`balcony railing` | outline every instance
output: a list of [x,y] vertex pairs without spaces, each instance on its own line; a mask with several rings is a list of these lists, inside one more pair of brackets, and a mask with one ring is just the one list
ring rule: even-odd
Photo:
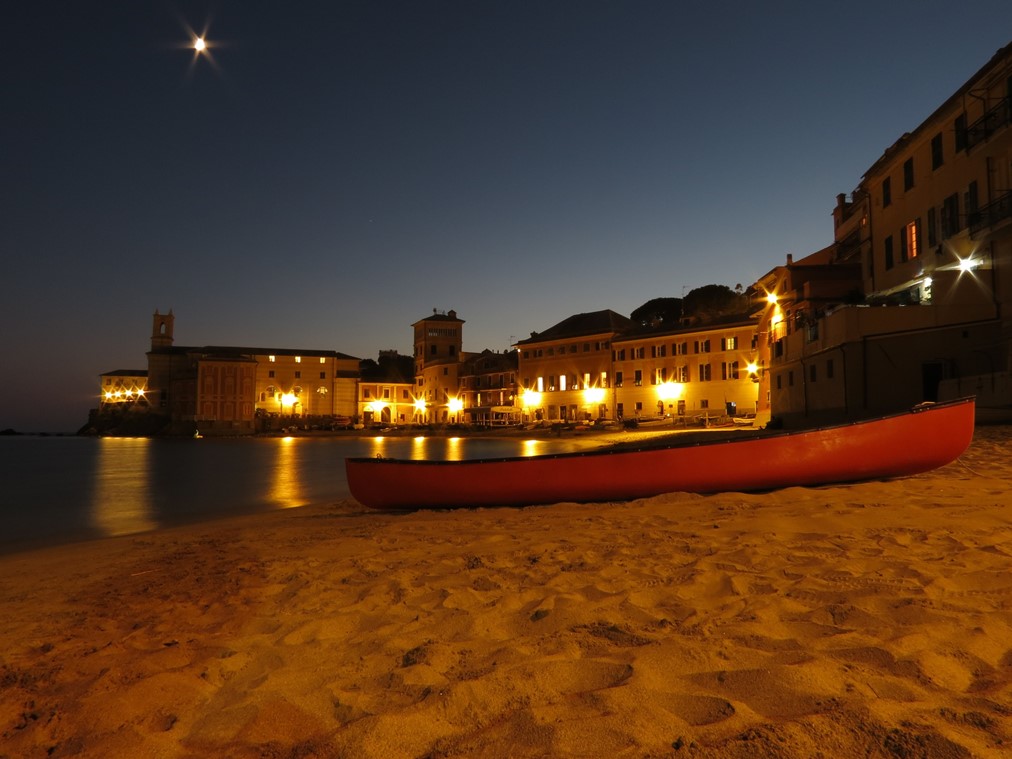
[[979,119],[966,129],[966,145],[968,150],[978,144],[985,142],[996,132],[1009,125],[1012,112],[1010,108],[1010,100],[1006,97],[1001,100]]
[[967,216],[967,222],[971,236],[984,230],[995,226],[1004,221],[1012,218],[1012,191],[1007,191],[995,200]]

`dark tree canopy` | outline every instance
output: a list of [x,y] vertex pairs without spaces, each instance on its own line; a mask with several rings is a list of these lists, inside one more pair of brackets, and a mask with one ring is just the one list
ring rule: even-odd
[[724,317],[748,314],[750,303],[748,298],[739,290],[734,290],[724,285],[711,284],[691,290],[685,297],[682,304],[683,314],[688,317],[692,317],[699,321],[705,322]]
[[630,315],[631,319],[645,326],[657,326],[662,324],[666,326],[677,325],[682,315],[682,299],[671,297],[654,298],[634,310]]

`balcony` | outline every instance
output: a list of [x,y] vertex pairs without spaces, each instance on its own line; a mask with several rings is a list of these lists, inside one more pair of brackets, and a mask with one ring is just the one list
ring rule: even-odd
[[966,146],[967,150],[988,140],[994,134],[1010,124],[1010,101],[1007,97],[999,101],[995,106],[990,109],[979,119],[966,129]]
[[1007,191],[990,203],[967,215],[968,228],[971,236],[975,236],[983,231],[994,227],[1005,221],[1012,219],[1012,191]]

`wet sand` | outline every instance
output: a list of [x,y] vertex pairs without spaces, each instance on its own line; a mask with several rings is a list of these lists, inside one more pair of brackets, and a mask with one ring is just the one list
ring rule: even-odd
[[1012,753],[1012,428],[983,427],[962,459],[934,473],[904,479],[825,488],[792,488],[764,494],[668,495],[634,502],[392,514],[368,512],[350,501],[0,557],[0,757],[807,757],[1002,757]]

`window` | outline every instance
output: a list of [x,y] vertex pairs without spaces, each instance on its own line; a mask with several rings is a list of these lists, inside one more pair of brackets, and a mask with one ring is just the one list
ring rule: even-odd
[[946,239],[957,234],[960,228],[959,221],[959,202],[958,193],[953,193],[943,201],[941,217],[942,239]]
[[965,113],[957,117],[954,122],[955,140],[955,151],[957,152],[966,150],[967,146],[967,121]]
[[809,376],[810,382],[816,382],[817,376],[816,365],[812,364],[809,368]]
[[687,383],[690,381],[689,374],[689,366],[681,366],[676,369],[676,381],[683,383]]
[[275,370],[269,370],[268,373],[269,378],[274,378],[275,376]]
[[891,203],[891,179],[888,177],[883,180],[882,187],[882,202],[883,208],[888,207]]
[[886,271],[892,268],[894,264],[893,257],[893,240],[892,236],[888,236],[884,241],[884,263]]
[[721,351],[736,350],[738,347],[738,337],[730,337],[728,338],[721,338]]
[[623,386],[623,372],[619,371],[615,371],[615,385],[618,389]]
[[559,349],[559,354],[561,355],[565,355],[566,351],[566,346],[560,346]]
[[932,138],[931,143],[932,169],[935,170],[942,166],[944,162],[942,135],[943,134],[939,133]]
[[918,257],[920,253],[920,218],[907,224],[905,230],[902,260],[912,259]]
[[626,358],[626,352],[624,348],[616,351],[615,359],[618,361],[624,361]]
[[632,359],[644,359],[644,347],[637,347],[632,349]]
[[976,181],[972,181],[969,185],[964,197],[964,204],[965,212],[967,216],[968,224],[974,224],[978,222],[978,187]]
[[723,362],[721,366],[722,372],[722,380],[735,379],[739,379],[739,363],[735,361],[733,362]]
[[320,372],[320,379],[326,379],[326,373],[327,372],[324,371]]
[[443,374],[444,376],[448,376],[448,367],[444,367],[443,370]]
[[834,363],[832,359],[828,359],[826,362],[826,370],[825,374],[827,379],[832,379],[834,375]]
[[616,414],[619,419],[623,418],[624,414],[624,403],[617,403]]
[[914,186],[914,170],[913,157],[906,159],[903,166],[904,186],[904,191],[910,191]]
[[793,387],[794,383],[794,376],[793,371],[789,371],[788,374],[788,386]]
[[642,386],[642,371],[638,369],[634,371],[634,386]]
[[301,371],[295,371],[294,375],[296,379],[300,379],[301,377]]
[[269,355],[268,357],[268,361],[273,363],[274,362],[276,361],[276,357],[273,355]]
[[455,346],[450,344],[449,349],[449,353],[450,357],[455,355]]
[[437,346],[435,345],[431,345],[430,348],[430,355],[436,355],[437,351]]
[[325,357],[320,357],[319,359],[319,363],[322,364],[324,364],[326,360],[325,361]]
[[583,351],[585,352],[589,352],[590,350],[590,343],[584,343],[583,346]]
[[699,364],[699,381],[710,381],[712,378],[711,364]]
[[296,356],[294,357],[295,363],[301,363],[301,356]]
[[559,389],[562,391],[566,391],[568,388],[568,384],[567,375],[561,374],[559,377]]
[[934,248],[938,245],[937,230],[937,214],[936,209],[933,207],[928,209],[927,216],[927,243],[930,248]]

